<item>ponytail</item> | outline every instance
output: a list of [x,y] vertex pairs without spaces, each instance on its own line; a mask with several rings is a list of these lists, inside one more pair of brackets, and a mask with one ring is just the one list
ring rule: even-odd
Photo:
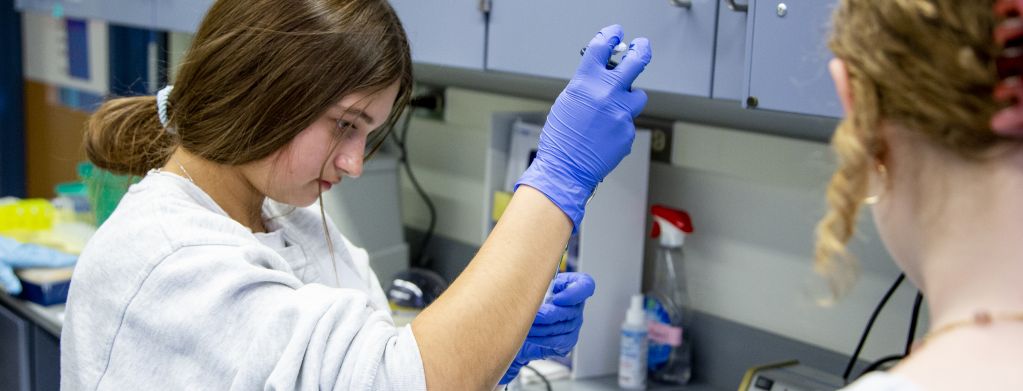
[[150,96],[111,99],[104,103],[89,119],[86,125],[84,147],[87,156],[96,166],[118,174],[144,176],[148,170],[164,166],[177,145],[177,137],[165,131],[159,120],[155,96]]

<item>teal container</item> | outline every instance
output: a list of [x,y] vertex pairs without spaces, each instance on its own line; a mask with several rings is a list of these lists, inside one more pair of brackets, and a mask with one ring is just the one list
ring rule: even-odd
[[118,175],[94,166],[91,162],[83,162],[78,165],[78,174],[84,185],[95,216],[97,226],[101,225],[108,218],[128,189],[130,185],[137,182],[140,178],[133,176]]

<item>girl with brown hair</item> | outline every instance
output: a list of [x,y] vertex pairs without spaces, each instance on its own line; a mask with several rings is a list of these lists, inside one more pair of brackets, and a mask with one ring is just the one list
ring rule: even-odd
[[576,343],[584,300],[594,292],[593,280],[581,274],[556,278],[551,303],[541,303],[571,231],[582,220],[585,203],[599,182],[629,153],[635,132],[632,122],[646,103],[646,94],[630,86],[651,59],[648,41],[636,38],[623,61],[611,70],[606,65],[613,49],[623,38],[620,26],[607,26],[591,40],[577,73],[552,107],[535,161],[521,179],[507,211],[465,271],[409,327],[395,328],[381,287],[368,265],[367,253],[348,242],[315,203],[323,191],[361,173],[363,160],[374,152],[410,98],[412,67],[405,33],[393,10],[385,0],[218,0],[207,13],[182,64],[174,87],[162,89],[158,96],[110,99],[91,117],[86,134],[86,154],[101,168],[144,177],[126,195],[80,256],[71,287],[62,337],[62,389],[488,389],[529,360],[566,352]]
[[829,65],[847,116],[834,134],[833,145],[841,160],[827,192],[830,210],[818,226],[817,270],[831,277],[833,290],[838,296],[847,290],[855,275],[855,264],[844,248],[853,233],[860,205],[869,204],[877,229],[894,260],[925,296],[930,310],[931,330],[914,348],[911,354],[888,372],[869,374],[848,388],[852,390],[908,390],[1023,389],[1023,380],[1018,375],[1023,359],[1019,347],[1023,345],[1023,240],[1023,115],[1020,56],[1023,20],[1019,18],[1023,0],[841,0],[835,13],[831,47],[837,58]]

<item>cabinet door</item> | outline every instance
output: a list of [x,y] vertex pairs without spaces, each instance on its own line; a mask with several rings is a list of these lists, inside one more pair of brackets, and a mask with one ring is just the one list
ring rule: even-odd
[[15,7],[20,10],[42,12],[60,17],[68,17],[82,19],[102,20],[107,22],[146,28],[151,27],[153,20],[153,0],[16,0]]
[[751,0],[747,28],[746,97],[744,104],[761,109],[834,117],[841,117],[842,111],[826,64],[833,56],[827,47],[827,40],[830,33],[830,19],[836,0]]
[[33,367],[34,391],[59,391],[60,387],[60,342],[59,338],[36,326],[33,332],[34,336],[33,341]]
[[57,17],[69,17],[81,19],[102,19],[100,0],[80,0],[76,1],[50,0],[15,0],[15,8],[24,11],[31,11],[45,13]]
[[31,339],[29,322],[0,305],[0,340],[4,346],[0,350],[0,390],[27,391],[31,390],[31,368],[30,345]]
[[481,8],[481,4],[487,4],[480,0],[391,0],[391,4],[401,19],[409,38],[414,62],[479,70],[483,69],[486,28],[486,15]]
[[579,63],[580,51],[602,27],[613,24],[622,25],[627,43],[636,37],[645,36],[651,41],[653,60],[634,85],[643,89],[710,97],[710,91],[718,0],[691,0],[690,8],[678,7],[668,0],[563,0],[557,1],[535,0],[494,0],[489,25],[486,67],[490,70],[494,70],[565,79],[570,79]]
[[[728,6],[729,0],[720,0],[719,8],[713,79],[712,99],[741,100],[745,98],[743,87],[745,61],[747,12],[743,10],[735,10]],[[746,0],[733,0],[735,4],[746,5]]]
[[154,29],[191,33],[195,32],[199,24],[214,0],[155,0]]
[[100,4],[97,7],[100,14],[95,18],[104,20],[110,23],[132,26],[141,28],[152,29],[154,21],[154,0],[91,0]]

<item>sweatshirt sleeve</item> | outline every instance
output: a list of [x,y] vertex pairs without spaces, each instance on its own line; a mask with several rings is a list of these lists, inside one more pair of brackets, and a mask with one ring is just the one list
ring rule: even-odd
[[[303,284],[288,272],[284,262],[258,247],[198,246],[178,249],[153,268],[125,309],[120,328],[112,343],[109,369],[101,382],[102,388],[129,389],[156,380],[179,389],[369,390],[425,390],[425,377],[417,343],[410,327],[396,328],[387,310],[372,303],[367,294],[360,290],[331,288],[318,284]],[[137,384],[123,379],[141,379],[143,384]]]

